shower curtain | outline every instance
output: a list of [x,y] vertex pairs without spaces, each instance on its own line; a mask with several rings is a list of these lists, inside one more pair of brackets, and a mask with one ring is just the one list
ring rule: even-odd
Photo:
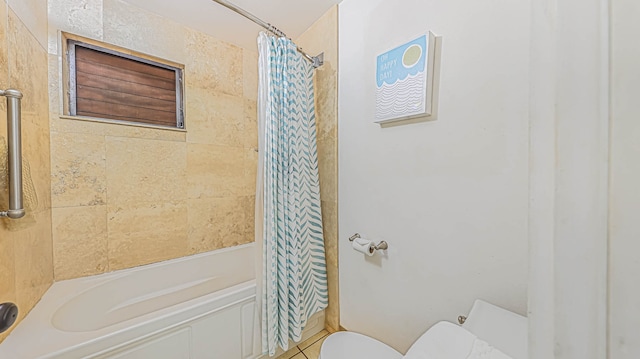
[[259,287],[259,305],[261,309],[262,347],[263,352],[273,356],[278,346],[287,351],[289,339],[297,342],[301,340],[302,332],[310,316],[326,308],[328,304],[326,268],[320,202],[313,82],[313,68],[300,54],[291,40],[261,33],[258,38],[259,56],[259,89],[258,110],[259,132],[259,169],[256,208],[257,219],[256,234],[258,247],[262,246],[262,256],[260,266],[262,280]]

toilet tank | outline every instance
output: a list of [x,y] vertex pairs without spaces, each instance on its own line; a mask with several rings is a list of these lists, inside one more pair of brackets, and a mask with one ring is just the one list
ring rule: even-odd
[[481,300],[476,300],[466,320],[462,326],[482,340],[489,343],[496,348],[515,359],[527,359],[528,355],[528,321],[526,317],[520,315]]

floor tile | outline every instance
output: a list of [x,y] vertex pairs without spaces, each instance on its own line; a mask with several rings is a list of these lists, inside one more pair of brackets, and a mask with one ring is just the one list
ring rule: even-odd
[[297,346],[303,351],[308,347],[309,347],[319,340],[325,337],[329,334],[327,330],[322,330],[322,331],[313,336],[300,344]]
[[294,357],[296,357],[296,359],[303,357],[303,356],[298,357],[300,356],[297,355],[302,354],[300,349],[296,346],[293,346],[287,351],[276,358],[277,359],[290,359]]
[[325,336],[310,346],[304,349],[303,352],[305,356],[309,359],[318,359],[319,355],[320,355],[320,351],[322,344],[326,338],[328,336]]

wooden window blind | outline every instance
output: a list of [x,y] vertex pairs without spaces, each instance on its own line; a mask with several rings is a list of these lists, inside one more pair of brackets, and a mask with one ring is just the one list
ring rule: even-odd
[[184,128],[184,119],[182,103],[182,69],[131,55],[68,39],[69,63],[69,107],[71,115],[147,124],[178,128]]

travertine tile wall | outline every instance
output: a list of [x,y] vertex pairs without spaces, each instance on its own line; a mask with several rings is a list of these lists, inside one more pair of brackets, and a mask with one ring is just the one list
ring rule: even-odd
[[[237,47],[117,0],[49,0],[49,76],[51,123],[52,195],[55,278],[59,280],[95,274],[245,243],[253,241],[257,135],[256,108],[257,86],[257,53]],[[74,120],[62,117],[61,64],[59,30],[65,31],[185,64],[187,132],[180,132]],[[333,331],[339,328],[337,241],[337,8],[333,7],[297,41],[310,53],[325,52],[325,65],[316,72],[318,136],[323,214],[329,276],[330,305],[327,311],[327,327]]]
[[340,325],[339,314],[338,269],[338,222],[337,201],[338,197],[337,186],[338,177],[337,170],[337,78],[338,56],[338,7],[334,6],[303,34],[297,39],[296,43],[313,56],[324,51],[324,65],[316,70],[315,83],[316,109],[318,132],[318,150],[323,222],[327,261],[329,293],[329,306],[326,311],[326,326],[329,331],[337,331]]
[[[53,281],[49,141],[47,74],[47,54],[42,39],[46,39],[46,0],[10,1],[0,0],[0,87],[3,89],[11,87],[23,91],[22,109],[23,157],[30,165],[33,183],[37,194],[38,204],[26,218],[11,222],[6,219],[0,220],[0,302],[15,302],[20,310],[19,321],[32,309]],[[0,136],[6,139],[6,100],[0,97]],[[0,210],[8,207],[7,189],[0,189]],[[10,333],[6,332],[0,335],[0,342]],[[3,146],[0,151],[7,151]]]
[[[257,86],[257,53],[230,44],[117,0],[49,0],[49,67],[52,182],[53,252],[56,280],[92,275],[240,244],[253,241],[257,138],[256,108]],[[62,60],[58,30],[65,31],[180,63],[185,65],[186,132],[73,120],[62,116],[61,68]]]

